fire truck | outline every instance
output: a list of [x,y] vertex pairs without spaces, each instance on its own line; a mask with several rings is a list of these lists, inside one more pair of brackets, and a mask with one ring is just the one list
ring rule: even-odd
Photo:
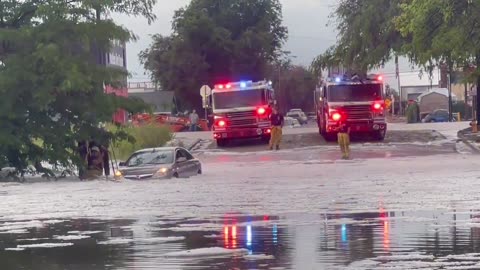
[[271,81],[262,80],[257,82],[249,81],[234,82],[215,85],[211,92],[209,100],[214,117],[213,130],[213,136],[219,147],[225,146],[229,140],[247,138],[259,138],[266,142],[269,141],[271,133],[271,125],[269,120],[269,116],[271,112],[271,107],[274,103],[274,91]]
[[324,80],[315,92],[315,103],[319,132],[328,141],[336,140],[337,128],[340,121],[345,121],[349,124],[351,132],[378,140],[383,141],[385,137],[387,128],[385,104],[384,99],[383,79],[381,75],[371,74],[362,78],[356,75],[352,77],[340,76]]

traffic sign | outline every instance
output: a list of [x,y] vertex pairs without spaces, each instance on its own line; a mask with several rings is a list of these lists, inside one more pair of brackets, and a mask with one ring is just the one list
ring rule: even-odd
[[207,85],[203,85],[200,89],[200,96],[201,96],[205,99],[207,97],[211,95],[211,93],[212,89]]

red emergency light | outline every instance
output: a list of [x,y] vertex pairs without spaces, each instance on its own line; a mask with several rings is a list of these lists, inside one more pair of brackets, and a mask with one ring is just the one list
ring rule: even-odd
[[264,115],[266,113],[266,109],[262,107],[261,107],[257,109],[257,114],[260,115]]
[[379,110],[383,109],[381,104],[379,103],[375,103],[373,106],[373,107],[375,110]]
[[377,80],[382,81],[383,81],[383,77],[381,76],[379,76],[378,75]]
[[225,127],[226,126],[226,122],[224,120],[220,120],[219,122],[218,120],[218,126],[221,127]]
[[335,121],[339,121],[342,117],[340,113],[337,112],[332,114],[332,119]]

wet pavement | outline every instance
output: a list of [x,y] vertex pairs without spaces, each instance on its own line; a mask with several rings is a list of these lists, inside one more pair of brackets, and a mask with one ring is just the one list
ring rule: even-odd
[[480,269],[480,198],[478,192],[480,185],[480,156],[457,153],[454,140],[440,140],[432,143],[358,143],[352,146],[353,160],[340,161],[338,147],[331,145],[276,151],[237,152],[225,150],[201,151],[196,154],[203,162],[204,174],[198,177],[157,181],[91,182],[60,182],[25,184],[0,184],[0,269],[281,269]]

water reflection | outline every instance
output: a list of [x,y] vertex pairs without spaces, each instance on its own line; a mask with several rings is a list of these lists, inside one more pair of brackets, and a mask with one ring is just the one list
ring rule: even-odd
[[[319,215],[252,216],[241,213],[232,213],[206,219],[184,218],[148,218],[144,220],[103,220],[81,219],[61,221],[28,221],[0,223],[0,255],[1,269],[196,269],[270,269],[274,268],[295,269],[344,269],[355,263],[357,269],[373,269],[361,266],[363,262],[374,262],[380,265],[402,268],[401,262],[408,263],[420,256],[428,256],[418,259],[430,269],[448,269],[445,263],[461,262],[461,266],[469,266],[480,262],[480,216],[476,215],[479,211],[465,212],[450,211],[446,212],[419,211],[413,212],[390,212],[381,205],[377,211],[349,213],[339,210]],[[453,254],[470,254],[464,258],[446,257]],[[58,245],[51,249],[49,245]]]

